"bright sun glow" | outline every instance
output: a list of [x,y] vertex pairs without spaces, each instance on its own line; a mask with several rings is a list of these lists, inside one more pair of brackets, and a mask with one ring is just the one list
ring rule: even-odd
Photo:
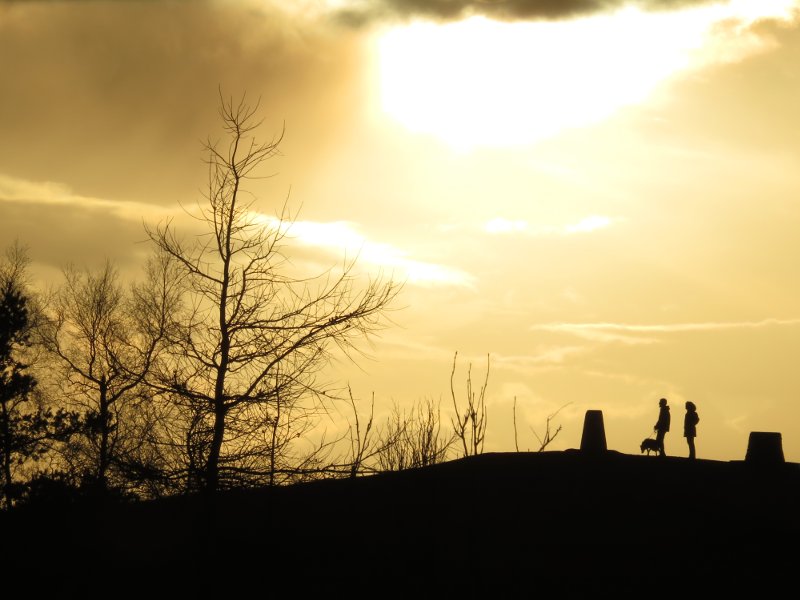
[[605,119],[622,107],[644,101],[660,83],[679,72],[716,63],[733,61],[768,47],[770,43],[745,29],[755,21],[764,18],[791,20],[794,0],[739,0],[730,3],[662,13],[644,12],[629,7],[612,14],[560,22],[501,23],[478,17],[451,24],[416,23],[387,32],[379,41],[382,103],[386,112],[411,130],[435,135],[456,147],[467,148],[478,145],[499,146],[533,143],[566,129],[589,125]]

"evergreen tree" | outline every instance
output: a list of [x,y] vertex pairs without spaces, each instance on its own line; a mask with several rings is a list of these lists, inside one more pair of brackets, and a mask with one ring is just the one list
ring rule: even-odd
[[2,462],[3,494],[6,507],[10,507],[15,493],[12,477],[12,464],[17,454],[24,454],[31,446],[25,442],[23,431],[26,428],[19,410],[21,405],[30,397],[35,385],[35,379],[26,372],[27,366],[16,356],[19,349],[29,344],[29,314],[26,299],[20,290],[15,289],[14,282],[9,279],[3,282],[0,298],[0,458]]
[[9,509],[25,490],[25,481],[17,481],[15,469],[28,461],[37,459],[48,450],[50,441],[62,439],[70,434],[77,425],[77,416],[63,410],[46,409],[35,398],[36,381],[25,358],[31,346],[31,331],[34,322],[31,297],[25,293],[24,272],[27,261],[24,250],[15,244],[6,253],[5,260],[0,263],[0,464],[2,468],[2,496],[5,507]]

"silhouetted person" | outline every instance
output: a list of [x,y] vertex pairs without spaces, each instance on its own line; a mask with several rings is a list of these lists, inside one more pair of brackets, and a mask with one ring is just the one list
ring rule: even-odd
[[688,400],[685,405],[686,412],[684,420],[684,437],[686,438],[689,449],[689,459],[696,459],[695,448],[696,426],[699,421],[699,417],[696,411],[696,407],[694,403]]
[[670,415],[670,409],[665,398],[661,398],[659,401],[659,414],[658,419],[654,427],[654,431],[656,432],[656,441],[658,448],[659,456],[665,456],[664,439],[666,434],[670,429],[671,416]]

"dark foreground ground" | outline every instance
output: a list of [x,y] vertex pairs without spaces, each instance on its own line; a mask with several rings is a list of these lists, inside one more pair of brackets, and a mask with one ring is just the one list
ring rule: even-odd
[[17,511],[0,518],[3,553],[0,569],[32,590],[46,588],[62,597],[305,597],[504,598],[657,596],[671,591],[686,597],[747,593],[763,599],[782,592],[794,598],[800,581],[800,465],[791,462],[771,469],[743,463],[649,457],[611,452],[592,456],[570,449],[564,452],[487,454],[427,468],[374,476],[220,495],[213,506],[196,498],[179,498],[122,507],[73,507],[47,511]]

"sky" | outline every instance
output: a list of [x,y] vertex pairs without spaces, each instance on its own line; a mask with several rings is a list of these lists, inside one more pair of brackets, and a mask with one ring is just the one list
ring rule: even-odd
[[285,131],[280,154],[265,165],[270,177],[250,184],[257,211],[272,216],[286,200],[298,216],[291,232],[298,252],[321,270],[357,254],[362,274],[388,273],[405,284],[390,326],[371,342],[358,366],[334,364],[332,376],[347,382],[364,403],[374,394],[377,412],[429,398],[442,401],[443,420],[449,418],[451,372],[456,352],[455,393],[463,400],[468,367],[474,383],[482,381],[488,365],[486,452],[536,449],[551,414],[551,428],[563,428],[548,449],[579,448],[585,411],[602,409],[608,448],[635,454],[656,423],[659,397],[667,397],[673,415],[666,453],[687,456],[682,430],[685,401],[694,401],[699,415],[697,457],[742,461],[751,431],[780,431],[786,460],[800,463],[800,201],[800,2],[793,0],[682,1],[557,0],[117,0],[0,0],[0,241],[5,246],[17,239],[28,247],[37,286],[57,285],[67,262],[92,268],[111,258],[126,276],[135,277],[149,251],[142,226],[173,217],[192,234],[181,207],[196,204],[207,181],[202,142],[219,138],[218,95],[259,101],[262,140]]

